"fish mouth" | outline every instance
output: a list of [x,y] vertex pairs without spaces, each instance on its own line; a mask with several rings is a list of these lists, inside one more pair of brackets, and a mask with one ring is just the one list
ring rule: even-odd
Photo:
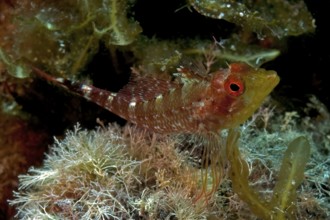
[[275,80],[279,82],[280,79],[278,75],[275,71],[267,71],[267,76],[266,77],[270,79],[277,79]]
[[272,70],[267,70],[263,75],[261,81],[262,79],[263,83],[261,83],[262,87],[267,88],[270,92],[279,84],[280,80],[280,78],[276,72]]
[[255,79],[250,81],[248,87],[249,89],[245,97],[248,101],[258,105],[263,101],[265,97],[269,95],[278,84],[280,81],[280,79],[276,72],[272,70],[262,70],[257,76],[253,77]]

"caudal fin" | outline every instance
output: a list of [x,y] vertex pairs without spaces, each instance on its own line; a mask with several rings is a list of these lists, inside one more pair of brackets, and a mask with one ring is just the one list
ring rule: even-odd
[[36,67],[32,67],[32,68],[34,72],[38,77],[43,79],[56,85],[63,87],[68,90],[78,94],[79,95],[84,96],[84,92],[82,90],[83,84],[71,81],[67,79],[63,78],[60,77],[56,78],[50,75]]

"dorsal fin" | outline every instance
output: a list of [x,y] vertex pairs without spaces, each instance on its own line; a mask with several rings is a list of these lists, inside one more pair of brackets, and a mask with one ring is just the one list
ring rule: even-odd
[[130,79],[129,83],[126,85],[118,92],[117,97],[121,97],[123,99],[128,102],[135,100],[136,102],[141,101],[148,101],[153,99],[162,94],[164,94],[169,91],[173,88],[177,88],[179,85],[169,80],[159,79],[154,77],[146,76],[141,76],[135,73],[134,73]]
[[206,77],[207,75],[207,70],[205,66],[201,60],[194,59],[190,58],[185,58],[180,61],[180,66],[183,66],[185,70],[186,69],[190,71],[189,72],[193,75],[196,75],[202,77]]

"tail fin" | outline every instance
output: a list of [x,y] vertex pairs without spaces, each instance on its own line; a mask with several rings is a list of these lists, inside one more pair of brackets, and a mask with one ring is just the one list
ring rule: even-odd
[[78,82],[74,82],[64,78],[56,78],[37,68],[32,66],[31,68],[38,77],[54,84],[62,87],[69,91],[70,91],[80,96],[82,96],[88,99],[90,98],[86,95],[86,92],[90,92],[90,88],[88,86]]
[[47,81],[56,84],[54,85],[58,85],[76,93],[83,96],[84,95],[83,91],[81,91],[82,84],[80,83],[74,82],[64,78],[56,78],[39,69],[35,67],[32,67],[33,70],[37,76]]
[[114,111],[112,103],[113,99],[115,98],[117,94],[109,91],[94,87],[94,86],[68,80],[69,79],[61,78],[56,78],[35,67],[31,67],[37,76],[49,82],[54,83],[54,84],[62,87],[69,91],[70,91],[86,99],[91,101],[108,110],[111,111],[116,114],[121,115],[119,111]]

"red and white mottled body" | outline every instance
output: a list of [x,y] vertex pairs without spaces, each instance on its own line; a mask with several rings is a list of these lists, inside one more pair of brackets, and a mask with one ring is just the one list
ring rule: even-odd
[[184,68],[180,68],[176,78],[172,81],[150,77],[146,77],[138,76],[134,78],[122,89],[117,93],[115,93],[100,89],[90,85],[71,82],[63,79],[56,79],[36,69],[37,73],[46,79],[61,85],[129,121],[141,127],[160,133],[190,133],[216,131],[222,129],[234,127],[245,121],[259,106],[265,97],[269,94],[279,81],[278,77],[274,71],[267,71],[263,69],[255,69],[245,64],[240,63],[230,64],[229,69],[222,69],[212,74],[194,73]]
[[116,93],[100,89],[93,86],[69,81],[61,78],[57,79],[35,68],[35,72],[43,78],[60,85],[78,94],[140,127],[159,133],[191,133],[201,142],[203,147],[202,160],[202,165],[206,170],[209,166],[212,171],[212,188],[208,194],[208,172],[202,173],[202,187],[201,194],[196,196],[195,201],[214,192],[220,183],[223,172],[225,155],[222,147],[222,143],[217,132],[222,129],[232,128],[237,126],[251,116],[265,98],[279,82],[279,78],[274,71],[267,71],[263,69],[255,69],[245,64],[239,63],[230,64],[229,69],[223,69],[210,74],[199,72],[195,73],[185,68],[180,68],[174,80],[167,80],[150,77],[135,76],[123,89]]

